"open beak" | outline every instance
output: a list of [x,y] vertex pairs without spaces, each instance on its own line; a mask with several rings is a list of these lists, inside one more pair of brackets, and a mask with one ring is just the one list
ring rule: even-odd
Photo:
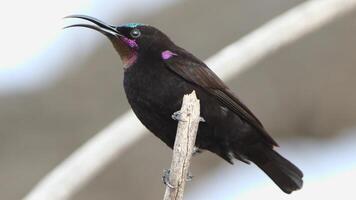
[[115,26],[110,25],[95,18],[85,15],[70,15],[63,18],[78,18],[86,20],[91,22],[97,26],[92,25],[88,24],[75,24],[64,27],[64,29],[74,27],[84,27],[92,29],[97,31],[103,34],[109,38],[110,39],[114,39],[119,37],[117,36],[122,36],[118,31]]

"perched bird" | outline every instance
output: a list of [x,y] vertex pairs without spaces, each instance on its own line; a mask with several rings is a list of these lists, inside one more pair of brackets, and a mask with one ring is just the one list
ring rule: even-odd
[[105,35],[110,40],[122,59],[124,70],[124,88],[128,101],[139,120],[155,135],[171,148],[174,144],[177,124],[170,116],[180,108],[183,95],[195,90],[201,104],[201,115],[205,121],[199,125],[196,142],[197,148],[211,151],[232,164],[233,157],[245,163],[253,162],[269,176],[286,194],[301,188],[303,184],[303,172],[273,149],[277,144],[267,132],[259,120],[233,93],[214,72],[209,69],[203,62],[187,51],[173,43],[165,34],[152,26],[135,23],[131,23],[118,26],[109,25],[95,18],[83,15],[71,15],[66,18],[80,18],[91,22],[96,25],[86,24],[76,24],[65,27],[84,27],[96,30]]

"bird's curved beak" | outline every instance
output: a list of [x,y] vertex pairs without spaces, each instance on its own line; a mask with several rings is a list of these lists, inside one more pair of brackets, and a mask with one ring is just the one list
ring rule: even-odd
[[111,40],[116,39],[120,36],[122,36],[115,26],[107,24],[104,22],[93,17],[92,17],[85,15],[70,15],[63,18],[77,18],[87,20],[98,26],[96,26],[89,24],[75,24],[64,27],[63,29],[74,27],[84,27],[92,29],[97,31],[105,35],[106,36]]
[[86,20],[96,25],[86,24],[75,24],[64,27],[64,29],[74,27],[83,27],[95,30],[105,35],[112,43],[114,47],[119,54],[123,62],[125,70],[129,66],[136,60],[137,56],[136,49],[133,48],[125,42],[127,40],[125,36],[117,29],[119,28],[112,25],[107,24],[95,18],[89,16],[83,15],[70,15],[65,17],[66,18],[77,18]]

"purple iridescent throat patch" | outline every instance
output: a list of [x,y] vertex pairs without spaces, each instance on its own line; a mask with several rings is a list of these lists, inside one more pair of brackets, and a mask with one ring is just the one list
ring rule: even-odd
[[122,40],[124,42],[130,47],[133,48],[138,48],[138,45],[135,40],[129,39],[125,37],[123,37]]

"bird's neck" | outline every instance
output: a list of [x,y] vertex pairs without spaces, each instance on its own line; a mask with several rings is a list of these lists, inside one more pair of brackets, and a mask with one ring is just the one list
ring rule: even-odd
[[136,61],[138,56],[137,52],[132,51],[132,52],[129,53],[125,55],[122,55],[121,58],[123,63],[123,67],[125,70],[132,66]]
[[116,50],[119,54],[123,63],[123,67],[125,71],[126,70],[130,67],[137,61],[138,55],[137,49],[130,47],[125,43],[122,41],[120,41],[113,45]]

